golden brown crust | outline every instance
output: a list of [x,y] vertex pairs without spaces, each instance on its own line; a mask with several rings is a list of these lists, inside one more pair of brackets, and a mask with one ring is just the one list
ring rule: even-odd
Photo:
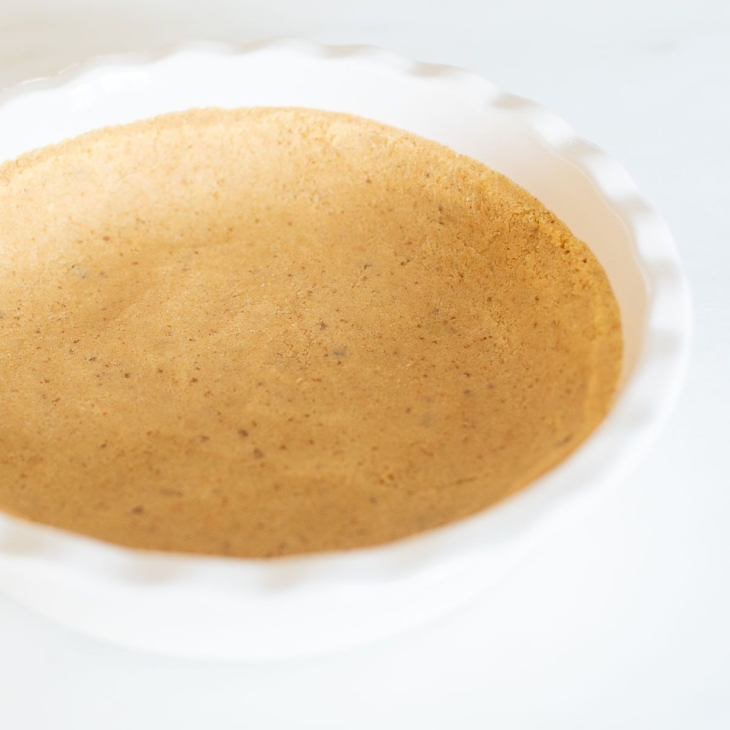
[[206,110],[181,113],[92,133],[0,166],[0,509],[129,546],[252,557],[374,545],[457,519],[493,504],[565,458],[601,421],[610,405],[621,365],[622,343],[618,309],[604,272],[588,248],[534,198],[498,173],[435,143],[358,117],[306,110],[278,109]]

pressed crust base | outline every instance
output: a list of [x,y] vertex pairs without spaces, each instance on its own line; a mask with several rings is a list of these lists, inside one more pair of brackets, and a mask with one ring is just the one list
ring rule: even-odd
[[301,109],[209,109],[179,113],[91,133],[0,165],[0,509],[22,517],[133,547],[253,557],[360,547],[387,542],[473,514],[521,488],[568,456],[604,418],[611,404],[621,366],[622,340],[618,307],[603,269],[586,246],[532,196],[498,173],[437,143],[359,117]]

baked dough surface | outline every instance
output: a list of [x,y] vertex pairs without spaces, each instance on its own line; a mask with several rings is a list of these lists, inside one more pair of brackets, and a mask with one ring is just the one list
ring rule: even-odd
[[468,516],[515,492],[568,456],[608,413],[621,367],[622,341],[618,308],[604,272],[588,248],[536,200],[505,177],[434,142],[355,116],[296,109],[205,110],[180,113],[88,134],[0,165],[0,510],[131,547],[253,557],[359,547],[383,543]]

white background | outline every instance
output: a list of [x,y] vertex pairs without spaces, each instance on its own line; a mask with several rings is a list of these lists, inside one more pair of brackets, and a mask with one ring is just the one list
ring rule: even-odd
[[198,728],[437,729],[725,729],[730,727],[730,270],[730,0],[437,0],[67,0],[0,0],[0,87],[51,72],[95,54],[148,48],[183,39],[205,38],[238,41],[284,34],[332,43],[375,43],[426,61],[447,63],[475,70],[507,90],[541,101],[623,162],[675,232],[695,299],[696,335],[689,380],[673,420],[638,472],[589,519],[551,536],[527,562],[487,594],[456,613],[415,632],[358,651],[284,664],[217,664],[157,658],[110,647],[56,627],[0,596],[0,726],[3,730],[178,729]]

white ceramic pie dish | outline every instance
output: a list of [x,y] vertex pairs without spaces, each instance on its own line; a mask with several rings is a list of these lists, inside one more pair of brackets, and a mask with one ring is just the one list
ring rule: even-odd
[[564,121],[533,103],[507,94],[471,73],[413,62],[387,52],[368,48],[328,48],[295,41],[274,41],[234,48],[208,44],[187,45],[164,52],[101,60],[0,93],[0,161],[93,129],[199,106],[302,106],[354,113],[421,134],[489,164],[533,193],[591,247],[607,272],[621,308],[626,354],[618,401],[602,426],[573,456],[519,494],[489,510],[449,526],[378,548],[262,561],[167,554],[128,549],[0,515],[0,589],[40,613],[92,635],[142,650],[209,658],[270,659],[325,652],[370,641],[424,622],[483,590],[507,570],[547,531],[566,518],[577,519],[607,487],[621,480],[648,447],[668,417],[679,392],[689,351],[690,303],[672,238],[662,220],[643,202],[624,168],[578,136]]

